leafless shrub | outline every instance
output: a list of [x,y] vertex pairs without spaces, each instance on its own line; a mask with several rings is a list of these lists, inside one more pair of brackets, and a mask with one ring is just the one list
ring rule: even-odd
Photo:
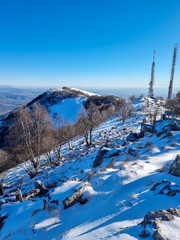
[[132,116],[134,111],[134,107],[130,104],[126,103],[118,112],[117,110],[117,116],[118,114],[121,118],[123,122],[124,123],[128,118]]

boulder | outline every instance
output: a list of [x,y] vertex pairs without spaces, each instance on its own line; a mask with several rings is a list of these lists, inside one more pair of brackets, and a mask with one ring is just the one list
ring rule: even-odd
[[179,217],[180,217],[180,210],[175,208],[171,208],[167,210],[158,210],[153,212],[149,212],[149,213],[145,215],[144,220],[139,224],[143,225],[144,229],[139,236],[143,238],[149,237],[151,233],[152,234],[153,233],[149,231],[149,226],[148,226],[147,230],[146,227],[148,225],[150,225],[153,227],[154,231],[153,235],[152,235],[155,240],[167,240],[167,239],[162,233],[160,227],[160,223],[163,221],[170,221],[174,220],[174,216]]
[[180,131],[180,126],[177,121],[174,121],[170,123],[170,127],[171,131]]
[[179,217],[180,215],[180,210],[178,209],[171,208],[167,210],[159,210],[152,212],[147,213],[144,218],[144,219],[141,223],[144,227],[145,228],[147,224],[151,224],[153,227],[158,228],[158,223],[162,221],[172,221],[174,219],[174,215],[175,216]]
[[167,240],[167,238],[161,233],[160,229],[156,229],[154,233],[153,234],[153,238],[156,240]]
[[90,183],[86,183],[85,185],[81,187],[74,193],[69,197],[62,201],[63,205],[64,205],[64,209],[66,209],[72,206],[76,203],[79,202],[83,204],[86,202],[84,198],[82,198],[84,191],[87,186],[91,187],[91,184]]
[[149,125],[149,124],[142,123],[141,126],[141,134],[146,132],[150,133],[154,133],[154,129],[155,130],[153,125]]
[[139,139],[137,138],[139,138],[137,133],[130,133],[127,137],[127,141],[130,141],[134,142],[135,141]]
[[156,129],[156,133],[157,137],[160,137],[161,135],[165,135],[163,136],[168,137],[173,136],[173,135],[170,130],[169,128],[165,128],[157,131]]
[[178,154],[175,159],[175,161],[171,164],[170,168],[169,173],[173,175],[178,176],[180,177],[180,154]]
[[48,191],[48,190],[43,183],[42,184],[40,180],[37,180],[35,183],[35,188],[40,190],[39,196],[40,195],[45,195]]
[[23,195],[23,198],[30,199],[35,197],[41,195],[40,192],[40,190],[36,188],[34,189],[33,189],[29,192],[28,193]]
[[100,149],[93,163],[93,168],[96,167],[100,166],[102,164],[104,157],[104,155],[109,151],[105,148],[101,148],[103,149]]
[[156,195],[157,194],[165,194],[163,195],[171,196],[171,197],[176,195],[176,194],[180,192],[180,190],[179,186],[175,185],[170,182],[166,181],[168,180],[162,180],[164,181],[158,182],[155,184],[153,186],[150,190],[153,191],[157,191]]

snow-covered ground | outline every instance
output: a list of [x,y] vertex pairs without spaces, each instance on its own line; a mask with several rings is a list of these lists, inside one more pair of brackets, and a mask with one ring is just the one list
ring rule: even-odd
[[[169,196],[165,193],[161,194],[158,193],[165,186],[160,184],[153,192],[151,189],[155,183],[165,180],[169,181],[174,189],[180,190],[180,178],[169,174],[168,167],[180,152],[180,131],[173,132],[173,136],[166,137],[162,136],[158,137],[154,134],[146,133],[144,137],[134,142],[125,141],[130,132],[139,132],[145,112],[141,111],[141,106],[144,105],[144,101],[134,102],[136,113],[124,123],[117,117],[114,117],[105,122],[93,131],[93,145],[90,149],[85,146],[84,139],[75,139],[73,142],[74,149],[69,151],[68,146],[65,145],[63,149],[63,161],[61,165],[55,168],[42,165],[40,171],[35,178],[31,179],[25,174],[22,165],[8,171],[5,178],[5,191],[4,196],[0,198],[1,203],[7,202],[1,205],[0,217],[7,216],[0,232],[0,239],[9,240],[34,239],[43,240],[47,239],[80,240],[112,239],[129,240],[141,239],[140,235],[143,230],[143,226],[139,224],[148,212],[163,209],[176,208],[180,209],[180,195],[179,191],[175,196]],[[15,200],[15,191],[20,185],[23,194],[27,193],[34,188],[34,184],[39,178],[48,188],[50,194],[43,197],[37,197],[21,202]],[[69,196],[86,183],[87,181],[92,185],[86,187],[84,192],[83,197],[88,198],[88,202],[84,204],[77,203],[69,208],[65,209],[62,202],[65,198]],[[180,239],[180,222],[179,218],[175,218],[172,222],[162,222],[160,226],[163,234],[169,239]],[[100,167],[93,168],[93,163],[101,146],[102,147],[108,142],[107,150],[108,150]],[[153,239],[152,234],[145,239]],[[153,231],[149,226],[149,232]]]
[[64,99],[61,103],[54,105],[50,107],[50,113],[52,117],[56,119],[57,116],[62,116],[65,121],[67,122],[72,121],[70,122],[75,123],[77,120],[79,112],[80,113],[82,106],[83,108],[83,102],[87,99],[84,97],[79,97],[75,98],[68,98]]

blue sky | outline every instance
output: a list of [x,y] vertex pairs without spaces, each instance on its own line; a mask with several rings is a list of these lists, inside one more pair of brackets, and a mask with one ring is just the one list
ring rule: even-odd
[[[169,82],[173,50],[174,43],[180,42],[180,0],[174,0],[70,0],[6,0],[0,2],[0,84],[27,87],[60,87],[65,85],[75,87],[145,87],[149,84],[151,66],[154,48],[156,50],[155,87],[164,87],[168,86]],[[178,54],[174,85],[180,88],[180,56]]]

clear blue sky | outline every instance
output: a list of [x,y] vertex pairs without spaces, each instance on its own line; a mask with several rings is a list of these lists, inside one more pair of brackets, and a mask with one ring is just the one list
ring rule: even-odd
[[[157,87],[167,86],[169,81],[174,43],[180,42],[180,0],[5,0],[0,0],[0,85],[7,85],[33,87],[60,87],[64,85],[76,87],[144,87],[148,85],[150,78],[150,73],[153,54],[154,49],[156,49],[156,62],[155,83]],[[180,86],[180,53],[178,56],[175,77],[175,86]]]

